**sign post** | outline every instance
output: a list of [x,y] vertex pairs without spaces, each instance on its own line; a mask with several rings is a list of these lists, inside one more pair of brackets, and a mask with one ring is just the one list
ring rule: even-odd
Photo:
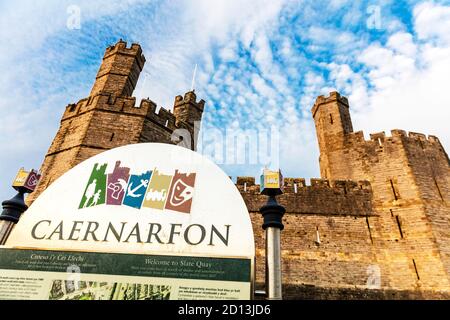
[[6,243],[7,248],[0,250],[0,272],[8,281],[0,282],[0,298],[52,300],[144,300],[165,299],[196,300],[231,299],[250,300],[253,296],[255,246],[252,225],[245,203],[235,185],[217,165],[193,151],[173,145],[152,143],[131,145],[107,151],[85,161],[62,176],[41,194],[24,214]]
[[260,212],[264,218],[263,228],[266,233],[266,288],[269,300],[282,300],[282,281],[281,258],[281,232],[284,228],[282,221],[283,216],[285,212],[285,208],[277,203],[276,196],[282,194],[284,185],[283,178],[281,171],[272,171],[265,169],[261,177],[261,193],[269,196],[267,204],[260,209]]

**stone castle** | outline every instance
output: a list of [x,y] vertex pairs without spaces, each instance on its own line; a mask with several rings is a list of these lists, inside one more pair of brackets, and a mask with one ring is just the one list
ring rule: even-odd
[[[438,138],[400,130],[392,130],[390,137],[384,133],[370,134],[370,140],[365,140],[362,132],[353,132],[348,100],[334,91],[329,97],[318,97],[312,109],[320,150],[320,166],[322,179],[312,179],[309,186],[303,178],[285,178],[285,193],[279,200],[287,209],[282,240],[284,298],[317,299],[409,299],[450,298],[450,161]],[[49,149],[41,168],[43,176],[37,189],[27,200],[29,204],[57,178],[82,161],[108,149],[134,143],[151,142],[174,143],[170,138],[175,129],[187,129],[193,136],[195,123],[201,120],[205,102],[198,101],[194,92],[176,97],[173,112],[160,108],[156,114],[156,104],[149,100],[143,100],[138,105],[132,95],[145,62],[140,45],[120,42],[107,49],[89,97],[67,106],[58,131]],[[257,251],[256,277],[257,289],[263,288],[265,271],[264,256],[264,236],[259,208],[266,203],[266,197],[260,194],[254,178],[240,177],[236,183],[247,205],[254,227]]]

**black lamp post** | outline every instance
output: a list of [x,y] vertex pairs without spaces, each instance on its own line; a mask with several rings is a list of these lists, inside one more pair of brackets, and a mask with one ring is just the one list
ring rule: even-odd
[[4,245],[14,227],[18,222],[23,212],[25,212],[28,208],[24,200],[24,193],[19,191],[16,196],[9,200],[4,201],[2,204],[3,210],[0,216],[0,245]]
[[24,194],[33,192],[37,185],[40,179],[40,174],[33,170],[29,172],[21,168],[18,173],[14,181],[12,187],[19,193],[11,199],[4,201],[2,204],[3,210],[0,216],[0,245],[4,245],[11,233],[14,227],[18,222],[21,216],[28,208],[24,200]]
[[277,203],[276,196],[282,194],[283,186],[283,178],[280,171],[276,172],[265,170],[261,178],[261,193],[267,195],[269,198],[267,204],[260,209],[260,213],[262,214],[264,219],[263,228],[265,230],[266,238],[266,288],[269,301],[270,300],[282,300],[282,283],[281,260],[281,232],[284,228],[282,221],[282,219],[286,211],[285,208]]

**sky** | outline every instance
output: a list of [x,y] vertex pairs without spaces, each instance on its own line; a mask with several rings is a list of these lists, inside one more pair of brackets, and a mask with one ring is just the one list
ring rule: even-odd
[[[199,67],[194,81],[198,98],[207,101],[202,124],[201,152],[211,157],[231,176],[258,176],[263,164],[278,165],[288,177],[319,177],[318,149],[311,109],[317,96],[336,91],[349,98],[354,131],[363,130],[367,139],[370,133],[400,129],[438,136],[446,149],[450,151],[450,101],[449,86],[450,64],[450,1],[363,1],[213,0],[175,0],[171,1],[111,0],[107,2],[96,0],[0,1],[0,151],[0,200],[8,199],[15,194],[10,185],[20,167],[38,169],[58,129],[61,116],[66,106],[88,96],[106,48],[121,39],[141,44],[147,61],[134,94],[138,100],[148,97],[162,107],[172,110],[174,97],[190,90],[195,66]],[[253,132],[260,138],[258,145],[265,143],[264,136],[269,137],[268,157],[257,157],[257,161],[230,162],[227,156],[227,145],[215,148],[220,139],[211,138],[226,132]]]

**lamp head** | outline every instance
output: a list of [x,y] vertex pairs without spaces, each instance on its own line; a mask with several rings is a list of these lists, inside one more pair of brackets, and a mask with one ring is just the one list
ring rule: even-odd
[[262,194],[270,196],[274,196],[279,195],[283,193],[284,185],[284,181],[283,176],[280,170],[276,171],[272,171],[268,169],[264,169],[261,177],[260,190]]
[[27,171],[23,168],[21,168],[13,182],[12,187],[19,192],[26,193],[32,193],[35,189],[40,179],[41,175],[37,172],[35,170]]

